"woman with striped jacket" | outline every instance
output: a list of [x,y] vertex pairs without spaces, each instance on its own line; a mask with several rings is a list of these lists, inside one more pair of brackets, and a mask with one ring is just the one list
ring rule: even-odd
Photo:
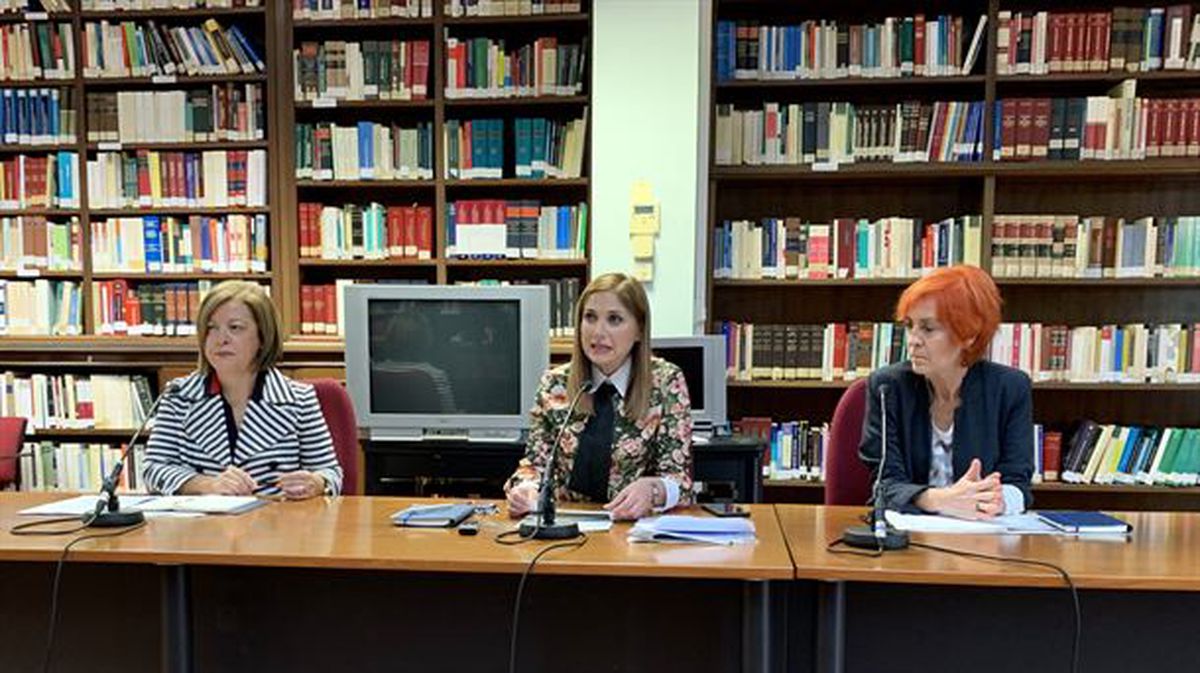
[[197,371],[174,382],[161,404],[147,447],[143,478],[150,491],[167,494],[283,495],[293,500],[341,492],[342,473],[313,386],[286,378],[274,365],[283,350],[276,311],[263,287],[247,281],[228,281],[217,286],[202,300],[197,321],[200,352]]

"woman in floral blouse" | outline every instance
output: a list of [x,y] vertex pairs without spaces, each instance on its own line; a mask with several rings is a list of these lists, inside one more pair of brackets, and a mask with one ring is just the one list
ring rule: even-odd
[[650,323],[649,306],[644,289],[637,279],[618,273],[599,276],[585,288],[575,308],[575,337],[571,362],[549,369],[542,378],[531,414],[526,454],[505,486],[511,516],[520,516],[536,508],[540,482],[557,437],[560,452],[555,477],[557,499],[603,502],[615,519],[634,519],[692,502],[691,407],[684,377],[679,367],[653,356],[649,347]]

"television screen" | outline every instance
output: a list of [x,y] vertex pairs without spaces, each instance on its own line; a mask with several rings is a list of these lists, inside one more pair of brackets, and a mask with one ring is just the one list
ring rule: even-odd
[[654,354],[659,357],[680,367],[684,375],[691,403],[691,407],[695,410],[705,410],[705,394],[704,349],[702,345],[693,346],[674,346],[670,347],[658,346],[653,347]]
[[368,301],[370,412],[378,414],[437,414],[504,415],[521,414],[531,401],[522,399],[521,304],[515,299],[490,301],[447,299],[372,299]]

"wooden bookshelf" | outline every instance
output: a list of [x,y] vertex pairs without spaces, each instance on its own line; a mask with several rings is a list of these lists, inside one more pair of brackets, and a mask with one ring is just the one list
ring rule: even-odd
[[[338,260],[299,258],[298,232],[293,226],[274,237],[279,268],[286,269],[278,298],[288,333],[303,341],[311,337],[300,334],[301,284],[328,284],[338,279],[413,278],[439,284],[497,278],[509,281],[536,282],[543,279],[574,278],[586,283],[590,269],[590,241],[585,244],[588,254],[582,260],[476,260],[446,256],[446,215],[448,203],[461,199],[537,199],[545,205],[591,204],[591,184],[585,169],[583,177],[572,179],[517,179],[514,174],[512,120],[524,116],[568,117],[580,115],[591,103],[591,54],[585,56],[584,91],[581,95],[479,98],[446,96],[446,37],[505,37],[511,47],[544,35],[553,35],[572,42],[591,34],[590,2],[584,1],[582,13],[529,16],[449,17],[441,0],[434,1],[434,16],[425,18],[329,19],[293,18],[290,7],[281,7],[274,21],[281,38],[273,56],[280,67],[277,109],[273,121],[279,140],[275,154],[279,157],[276,207],[294,220],[302,201],[340,207],[346,204],[418,205],[432,208],[434,233],[432,259]],[[425,100],[293,100],[292,50],[302,42],[334,39],[331,31],[336,30],[336,39],[348,41],[390,39],[430,41],[430,69]],[[364,121],[432,124],[434,153],[433,178],[421,180],[319,180],[295,178],[294,135],[296,124],[328,121],[343,125]],[[456,179],[447,177],[443,135],[448,119],[496,118],[505,120],[505,177],[498,179]],[[584,166],[590,164],[590,122],[584,149]]]
[[[840,218],[922,217],[926,222],[965,215],[982,216],[982,267],[990,270],[993,221],[996,215],[1068,214],[1124,217],[1200,215],[1200,158],[1170,157],[1115,161],[993,161],[993,106],[1003,98],[1101,95],[1125,78],[1138,80],[1138,95],[1154,98],[1197,95],[1200,71],[1080,72],[1039,75],[998,75],[996,42],[999,11],[1083,11],[1077,3],[1060,0],[1013,5],[996,0],[948,3],[931,0],[909,0],[883,8],[860,0],[797,4],[717,0],[713,9],[707,180],[708,212],[706,296],[709,332],[719,333],[722,320],[778,325],[889,321],[898,295],[913,279],[883,278],[800,279],[713,279],[713,231],[725,220],[795,217],[818,223]],[[979,100],[984,102],[982,159],[963,163],[849,163],[838,166],[716,164],[717,105],[761,110],[764,103],[840,102],[886,104],[911,101]],[[962,16],[967,43],[980,15],[988,16],[985,44],[970,76],[932,77],[721,80],[717,68],[718,22],[727,20],[769,25],[795,25],[803,21],[880,22],[886,17],[920,15],[928,17],[944,13]],[[1200,277],[1141,278],[997,278],[1005,303],[1005,320],[1057,324],[1194,323],[1200,303]],[[1072,424],[1084,418],[1128,425],[1200,426],[1200,385],[1172,383],[1042,383],[1034,384],[1034,421],[1064,432],[1064,451]],[[848,381],[748,381],[730,380],[728,386],[729,419],[770,416],[778,421],[828,422]],[[1034,487],[1038,507],[1200,509],[1200,489],[1040,484]],[[764,490],[769,502],[820,502],[824,489],[819,482],[767,480]]]

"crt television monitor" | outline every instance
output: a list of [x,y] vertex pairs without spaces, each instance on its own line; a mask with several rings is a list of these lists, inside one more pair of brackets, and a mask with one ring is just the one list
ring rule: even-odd
[[654,354],[680,367],[685,377],[691,402],[693,422],[697,430],[702,432],[724,427],[727,422],[726,413],[726,377],[724,336],[718,335],[699,335],[686,337],[662,337],[652,339],[651,346]]
[[347,384],[360,426],[367,428],[373,438],[414,439],[440,437],[519,440],[541,376],[549,361],[549,293],[545,286],[437,286],[357,284],[347,288],[345,304]]

